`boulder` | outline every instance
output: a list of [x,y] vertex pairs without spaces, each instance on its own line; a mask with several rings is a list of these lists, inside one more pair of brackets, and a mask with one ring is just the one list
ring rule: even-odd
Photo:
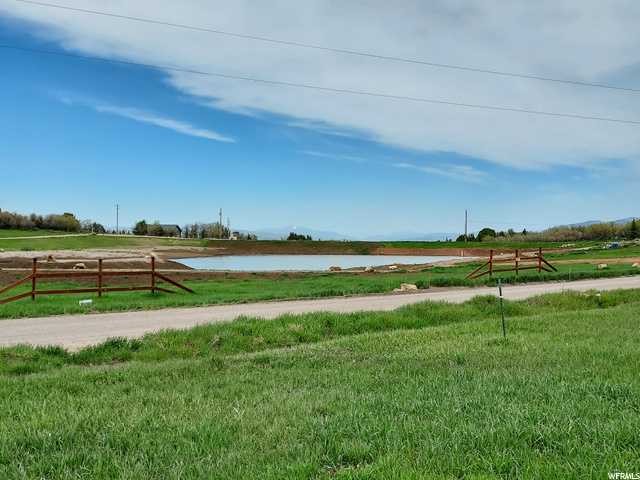
[[397,265],[391,265],[390,267],[389,265],[389,270],[396,270],[398,268]]
[[632,266],[632,268],[640,268],[640,262],[635,262]]
[[364,273],[368,273],[373,272],[373,268],[371,266],[367,266],[369,267],[366,267],[364,271],[366,272]]
[[342,269],[341,267],[337,266],[331,266],[329,270],[332,271],[341,271]]
[[84,263],[76,263],[73,268],[74,269],[85,269],[86,267]]
[[57,262],[55,255],[51,254],[48,254],[47,257],[46,261],[50,263],[53,262]]
[[607,268],[608,266],[607,264],[603,263],[604,264],[599,264],[597,268],[599,269],[597,270],[602,270]]
[[401,288],[394,289],[394,292],[400,292],[413,291],[417,291],[418,289],[416,285],[404,283],[402,285],[401,283]]

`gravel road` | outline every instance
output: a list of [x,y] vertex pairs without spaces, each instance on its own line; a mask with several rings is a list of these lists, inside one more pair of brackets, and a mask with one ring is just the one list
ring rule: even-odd
[[[10,346],[19,344],[38,345],[57,345],[72,351],[116,337],[137,338],[147,333],[169,328],[184,329],[203,324],[230,321],[240,316],[272,319],[285,314],[301,314],[320,311],[340,312],[373,311],[389,311],[405,305],[427,300],[460,303],[479,295],[498,295],[498,287],[460,288],[412,293],[358,296],[226,305],[191,308],[184,308],[114,313],[108,313],[0,320],[0,346]],[[581,291],[594,290],[598,291],[640,288],[640,276],[598,279],[570,282],[546,283],[502,286],[504,299],[517,300],[541,294],[573,290]]]

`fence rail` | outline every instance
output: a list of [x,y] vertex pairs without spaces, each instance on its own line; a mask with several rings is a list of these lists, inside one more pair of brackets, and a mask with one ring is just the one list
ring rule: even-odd
[[[36,295],[51,294],[97,293],[100,298],[103,292],[134,291],[149,291],[153,294],[157,291],[172,294],[177,292],[156,285],[156,281],[160,280],[193,294],[194,291],[155,271],[155,258],[151,257],[151,269],[147,271],[142,270],[120,271],[103,271],[103,259],[98,259],[98,272],[85,271],[63,272],[37,272],[37,258],[33,258],[32,273],[26,277],[0,290],[0,295],[23,284],[31,282],[31,291],[0,300],[0,305],[16,300],[30,296],[34,302]],[[47,278],[79,278],[82,277],[96,277],[98,286],[90,288],[64,289],[37,290],[37,280]],[[126,276],[148,276],[150,281],[148,285],[123,287],[103,287],[103,277],[124,277]]]
[[[467,279],[477,278],[488,274],[490,276],[498,272],[508,272],[515,271],[517,276],[521,270],[537,269],[540,274],[543,270],[549,272],[558,270],[542,257],[542,248],[539,247],[535,256],[531,257],[520,256],[517,248],[514,257],[499,258],[495,259],[493,255],[493,250],[490,250],[490,256],[488,261],[465,277]],[[514,268],[508,268],[498,269],[494,268],[494,263],[503,263],[506,262],[514,262]],[[489,267],[487,271],[481,272],[485,267]],[[532,266],[531,262],[535,263]]]

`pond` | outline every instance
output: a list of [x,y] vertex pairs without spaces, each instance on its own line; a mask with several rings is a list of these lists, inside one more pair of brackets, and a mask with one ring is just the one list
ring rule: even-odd
[[453,260],[461,257],[443,256],[367,255],[233,255],[229,256],[220,256],[176,259],[171,260],[197,270],[261,271],[320,271],[327,270],[334,265],[343,269],[360,267],[364,268],[368,266],[375,267],[383,265],[390,265],[395,263],[411,265]]

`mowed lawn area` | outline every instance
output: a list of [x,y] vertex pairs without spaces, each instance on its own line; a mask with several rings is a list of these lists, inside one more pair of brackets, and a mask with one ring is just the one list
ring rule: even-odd
[[270,322],[246,319],[179,332],[168,331],[129,341],[116,339],[71,355],[57,348],[34,349],[23,347],[0,350],[0,478],[454,478],[477,479],[510,478],[609,478],[608,473],[640,471],[640,290],[610,292],[565,293],[506,303],[507,340],[503,338],[499,301],[494,297],[479,297],[460,306],[426,302],[386,313],[328,314],[283,317]]

